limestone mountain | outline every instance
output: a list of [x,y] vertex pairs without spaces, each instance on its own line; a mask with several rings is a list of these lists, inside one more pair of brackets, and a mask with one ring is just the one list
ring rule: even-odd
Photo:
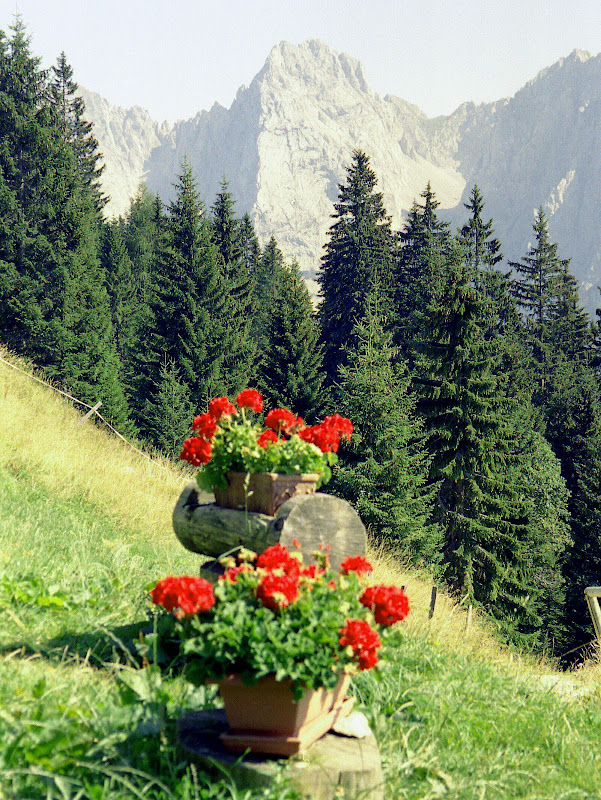
[[583,297],[591,311],[600,302],[597,286],[601,281],[601,57],[578,51],[541,72],[512,98],[478,106],[465,102],[451,115],[430,119],[415,106],[394,96],[381,97],[370,89],[360,62],[315,40],[296,46],[284,42],[273,48],[264,66],[248,86],[241,87],[229,110],[218,104],[170,127],[153,122],[143,109],[115,109],[97,95],[84,93],[87,111],[105,157],[104,190],[113,198],[108,213],[122,214],[141,179],[150,190],[169,200],[184,157],[188,158],[207,206],[212,203],[224,177],[229,183],[239,216],[248,211],[264,244],[273,233],[286,256],[296,258],[308,279],[316,274],[337,191],[355,147],[369,153],[388,210],[396,227],[429,180],[441,204],[441,214],[458,227],[465,219],[463,204],[476,182],[485,198],[485,214],[492,216],[507,259],[519,260],[529,248],[535,209],[543,205],[548,215],[551,240],[559,243],[559,256],[572,259],[572,269],[583,288]]

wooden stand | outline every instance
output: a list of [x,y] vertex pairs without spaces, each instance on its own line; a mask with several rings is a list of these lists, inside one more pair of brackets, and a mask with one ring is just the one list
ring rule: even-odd
[[312,553],[322,545],[328,545],[331,564],[337,570],[342,560],[350,555],[364,555],[367,541],[365,527],[351,505],[339,498],[321,493],[294,497],[284,503],[273,517],[262,514],[226,509],[207,502],[207,495],[202,496],[196,483],[192,482],[185,487],[173,511],[173,527],[178,539],[188,550],[216,558],[239,547],[245,547],[259,553],[279,541],[292,550],[294,540],[300,542],[305,563],[312,563]]
[[185,757],[199,765],[203,770],[223,776],[224,771],[239,788],[259,789],[276,785],[283,765],[285,778],[301,792],[302,797],[308,800],[332,800],[339,797],[360,797],[364,800],[383,800],[383,777],[379,750],[373,734],[359,739],[328,733],[299,755],[283,760],[277,760],[267,755],[242,755],[226,751],[220,736],[229,734],[227,723],[223,709],[188,713],[178,721],[178,743]]

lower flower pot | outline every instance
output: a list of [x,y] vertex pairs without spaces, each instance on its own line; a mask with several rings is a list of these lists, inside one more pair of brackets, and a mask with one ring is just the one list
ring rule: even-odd
[[261,473],[245,473],[227,472],[228,487],[224,489],[214,488],[216,505],[227,508],[262,513],[270,516],[274,516],[278,508],[290,498],[300,494],[310,494],[315,493],[319,476],[313,473],[301,474]]
[[238,676],[230,676],[219,683],[219,691],[223,699],[230,732],[221,735],[221,741],[227,749],[240,752],[248,750],[255,753],[289,756],[304,750],[327,732],[338,719],[348,714],[355,699],[344,700],[350,681],[349,675],[342,675],[334,689],[306,690],[300,701],[294,701],[289,680],[277,682],[273,676],[266,676],[253,686],[245,686]]

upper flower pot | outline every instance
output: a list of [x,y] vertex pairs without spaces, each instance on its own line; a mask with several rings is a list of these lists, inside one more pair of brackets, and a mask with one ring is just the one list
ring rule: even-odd
[[181,458],[200,468],[196,481],[201,488],[215,493],[217,504],[229,508],[257,511],[273,516],[278,507],[293,495],[311,493],[331,478],[331,467],[335,464],[341,438],[349,439],[353,430],[352,422],[338,414],[327,416],[320,425],[307,426],[302,419],[286,408],[271,409],[266,415],[262,426],[254,417],[263,411],[263,397],[252,388],[239,393],[234,404],[226,397],[217,397],[210,401],[206,412],[195,417],[192,424],[194,435],[184,442]]
[[298,474],[286,474],[270,472],[264,473],[254,473],[228,472],[227,477],[228,485],[226,489],[214,488],[215,500],[216,505],[231,509],[242,510],[274,516],[279,507],[290,498],[299,495],[313,494],[316,490],[319,477],[318,473]]

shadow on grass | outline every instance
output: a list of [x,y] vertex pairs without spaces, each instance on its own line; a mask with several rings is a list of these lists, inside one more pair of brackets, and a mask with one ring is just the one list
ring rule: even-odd
[[[17,641],[8,644],[0,648],[0,656],[11,655],[15,658],[23,658],[42,657],[53,662],[68,663],[74,662],[98,668],[102,668],[109,664],[121,663],[136,668],[144,665],[149,657],[154,660],[144,640],[154,632],[153,623],[146,620],[112,628],[100,627],[92,631],[73,633],[67,631],[58,636],[36,646]],[[177,655],[177,644],[171,649],[163,644],[157,655],[157,662],[162,666],[174,661]]]

